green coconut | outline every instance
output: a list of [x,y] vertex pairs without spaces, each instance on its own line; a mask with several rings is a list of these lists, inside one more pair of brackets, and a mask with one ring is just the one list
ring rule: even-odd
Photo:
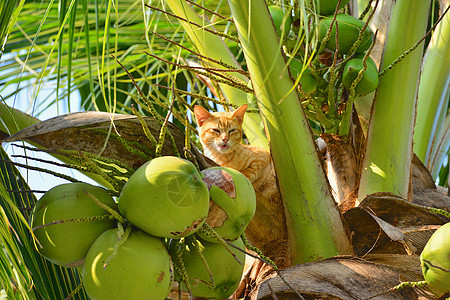
[[[245,254],[237,249],[232,248],[236,256],[242,264],[239,263],[226,249],[222,244],[207,242],[199,239],[200,246],[200,250],[208,265],[213,278],[214,284],[211,281],[211,277],[203,262],[201,257],[197,253],[192,242],[187,242],[182,257],[183,262],[190,280],[191,289],[193,296],[200,297],[218,299],[227,299],[237,288],[241,279],[245,260]],[[231,243],[242,249],[246,249],[241,239],[239,239]]]
[[272,6],[268,6],[269,12],[271,16],[276,30],[278,35],[281,36],[281,35],[283,31],[283,21],[284,23],[284,34],[286,35],[289,33],[292,22],[290,17],[286,14],[280,6],[274,5]]
[[119,233],[118,229],[110,229],[102,234],[94,243],[87,254],[82,271],[82,279],[83,285],[88,295],[92,300],[137,299],[165,299],[169,293],[172,280],[171,263],[169,254],[163,243],[157,238],[147,234],[139,230],[132,231],[126,240],[117,249],[117,253],[112,257],[114,249],[119,239]]
[[[373,91],[377,88],[379,80],[378,74],[378,70],[375,63],[372,58],[368,57],[367,62],[367,68],[363,74],[361,79],[356,86],[355,90],[357,95],[364,95],[369,93]],[[349,91],[353,82],[357,77],[359,73],[363,68],[363,54],[358,54],[353,58],[348,61],[345,66],[343,72],[342,81],[345,88]]]
[[312,75],[310,70],[307,67],[304,71],[303,68],[303,63],[299,60],[295,58],[293,58],[289,64],[289,67],[291,71],[291,73],[294,78],[294,81],[301,73],[301,77],[299,81],[303,90],[307,93],[311,93],[312,92],[316,89],[318,84],[318,80]]
[[[42,196],[36,204],[32,214],[31,222],[31,226],[37,239],[37,247],[39,252],[50,261],[58,265],[69,267],[77,267],[81,265],[90,247],[97,237],[105,231],[113,227],[115,223],[112,219],[106,217],[111,215],[105,210],[96,204],[86,192],[92,194],[101,202],[112,208],[116,205],[114,201],[108,192],[102,188],[84,183],[70,183],[58,185],[51,189]],[[86,221],[81,222],[82,218]]]
[[[339,53],[344,54],[348,54],[353,44],[357,41],[360,31],[365,23],[362,21],[352,16],[345,14],[338,14],[336,17],[339,32],[338,35]],[[362,41],[356,50],[356,53],[360,53],[366,51],[370,47],[373,37],[373,33],[369,27],[366,27]],[[322,19],[319,24],[319,41],[324,39],[333,19],[333,14]],[[336,26],[334,22],[331,34],[331,36],[326,45],[329,50],[336,51]]]
[[201,226],[205,220],[209,210],[209,194],[208,189],[196,167],[189,161],[173,156],[162,156],[154,159],[141,166],[128,180],[124,186],[119,199],[119,212],[131,223],[149,234],[160,237],[179,238],[195,233]]
[[[227,240],[236,240],[242,234],[253,217],[256,209],[256,198],[254,189],[250,181],[241,173],[233,169],[225,167],[212,167],[202,171],[203,180],[207,185],[209,189],[210,199],[210,207],[206,223],[212,227],[221,237]],[[199,233],[202,238],[210,242],[216,241],[204,235]]]
[[446,223],[435,231],[425,246],[420,256],[422,271],[427,284],[435,290],[441,293],[450,293],[450,223]]
[[[315,5],[320,15],[329,15],[334,13],[338,4],[339,0],[315,0]],[[349,1],[350,0],[342,0],[338,8],[339,9],[343,8]]]

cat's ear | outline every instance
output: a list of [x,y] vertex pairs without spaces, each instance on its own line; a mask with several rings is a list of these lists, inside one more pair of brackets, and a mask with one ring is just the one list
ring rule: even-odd
[[241,106],[233,112],[232,117],[237,119],[240,124],[242,124],[244,117],[244,115],[247,109],[248,105],[246,104],[245,104]]
[[197,122],[198,126],[201,127],[206,120],[212,117],[211,113],[210,113],[204,108],[202,106],[196,105],[194,108],[194,112]]

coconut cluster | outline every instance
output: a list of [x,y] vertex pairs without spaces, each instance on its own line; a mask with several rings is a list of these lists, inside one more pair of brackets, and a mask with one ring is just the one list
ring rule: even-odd
[[173,279],[177,280],[181,287],[196,297],[215,298],[228,298],[238,286],[242,274],[245,257],[244,252],[228,246],[225,240],[241,250],[245,247],[240,237],[255,213],[256,199],[252,185],[246,177],[233,169],[218,167],[206,169],[201,172],[189,161],[177,157],[165,156],[153,159],[140,167],[127,181],[116,202],[106,189],[85,183],[72,183],[59,185],[46,192],[36,204],[32,216],[31,225],[36,241],[36,247],[42,256],[59,266],[81,268],[83,287],[91,299],[165,299],[170,291]]
[[[323,77],[317,71],[331,66],[333,56],[337,54],[337,65],[343,63],[343,68],[337,68],[338,76],[342,78],[342,87],[349,93],[353,88],[356,96],[361,96],[371,93],[377,88],[379,79],[377,66],[370,56],[365,57],[372,43],[374,34],[364,21],[347,14],[340,13],[334,14],[336,10],[340,10],[348,4],[349,0],[316,0],[306,3],[308,10],[317,12],[318,22],[310,28],[310,32],[318,32],[318,42],[322,41],[328,38],[319,55],[320,65],[303,65],[305,59],[301,51],[289,58],[289,68],[294,79],[300,78],[298,82],[303,92],[314,96],[320,103],[322,91],[329,85],[329,78]],[[294,32],[306,25],[301,20],[297,19],[297,26],[292,20],[292,12],[282,10],[278,5],[272,5],[269,9],[274,25],[279,36],[284,39],[289,36],[292,25],[299,28],[292,28]],[[351,47],[359,40],[359,44],[353,52]]]

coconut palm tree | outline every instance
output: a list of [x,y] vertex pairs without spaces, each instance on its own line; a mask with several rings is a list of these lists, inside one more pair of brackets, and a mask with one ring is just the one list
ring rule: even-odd
[[[289,258],[284,267],[355,252],[350,245],[335,199],[345,211],[377,192],[384,192],[411,201],[411,157],[414,150],[429,167],[438,170],[437,157],[448,148],[446,123],[449,69],[438,58],[449,56],[450,48],[445,38],[450,23],[447,13],[436,27],[432,27],[448,6],[448,1],[426,1],[353,1],[344,10],[381,29],[368,51],[381,48],[384,55],[376,60],[381,74],[377,90],[363,97],[355,93],[362,71],[353,87],[344,89],[341,78],[343,65],[352,57],[352,53],[325,50],[328,41],[334,38],[329,29],[320,39],[318,1],[250,1],[241,0],[192,2],[181,0],[168,0],[155,3],[135,0],[109,1],[68,0],[52,1],[23,1],[4,1],[0,30],[0,38],[5,41],[0,69],[0,91],[4,101],[12,100],[21,90],[29,90],[32,106],[32,115],[37,117],[51,105],[67,107],[67,111],[92,110],[154,117],[164,129],[167,116],[200,148],[190,113],[194,104],[200,104],[212,110],[235,108],[246,102],[251,108],[243,125],[248,143],[270,148],[283,201],[276,208],[284,217],[282,228],[288,237],[285,248],[270,248],[262,242],[263,253],[280,253]],[[34,249],[28,225],[29,211],[19,208],[30,208],[36,200],[32,195],[6,191],[26,189],[26,183],[15,176],[3,176],[2,195],[2,242],[4,246],[2,286],[9,297],[63,299],[80,284],[78,272],[55,267],[40,257]],[[0,102],[2,121],[0,129],[10,136],[38,121]],[[292,26],[281,26],[278,35],[267,5],[275,4],[282,9],[281,24],[293,20]],[[327,178],[315,141],[320,136],[327,143]],[[301,75],[309,69],[319,86],[311,93],[305,90]],[[297,77],[288,67],[294,59],[303,64]],[[49,101],[40,103],[35,99],[50,87]],[[71,108],[71,100],[76,93],[81,99],[81,108]],[[16,174],[16,169],[5,162],[1,174]],[[386,14],[390,15],[389,28],[377,26]],[[431,39],[421,40],[431,27]],[[339,168],[337,157],[349,164]],[[82,291],[74,297],[86,298]],[[367,70],[368,53],[363,59]],[[362,42],[362,33],[354,49]],[[277,255],[268,255],[277,262]]]

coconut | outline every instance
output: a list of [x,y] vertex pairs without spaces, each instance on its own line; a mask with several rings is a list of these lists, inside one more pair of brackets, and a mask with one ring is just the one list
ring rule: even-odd
[[112,208],[116,205],[114,201],[107,191],[100,187],[84,183],[69,183],[56,186],[44,194],[36,204],[32,214],[31,222],[31,226],[38,241],[37,246],[39,252],[50,261],[56,264],[67,267],[77,267],[81,265],[91,245],[100,234],[113,227],[115,222],[109,218],[110,214],[105,210],[96,204],[86,192],[93,195],[102,203]]
[[450,223],[446,223],[435,231],[425,246],[420,256],[421,265],[424,277],[428,285],[433,289],[440,293],[450,293]]
[[[118,229],[110,229],[102,234],[94,243],[86,256],[85,263],[82,270],[82,279],[83,285],[88,295],[92,300],[99,299],[106,299],[110,300],[119,299],[165,299],[169,293],[172,281],[172,277],[170,257],[167,250],[162,242],[157,238],[149,235],[139,230],[132,231],[126,240],[117,248],[117,243],[120,237]],[[115,246],[118,250],[114,256],[113,253]]]
[[[209,189],[210,199],[210,207],[206,223],[212,227],[221,237],[227,240],[236,240],[242,234],[253,217],[256,209],[256,198],[254,189],[250,181],[241,173],[233,169],[225,167],[212,167],[202,171],[203,180],[207,185]],[[202,238],[211,242],[215,241],[202,234],[198,233]]]
[[289,68],[294,79],[295,81],[301,73],[301,77],[299,81],[303,90],[307,93],[311,93],[312,92],[316,89],[318,84],[318,80],[312,75],[310,69],[308,68],[303,69],[303,64],[299,59],[293,58],[289,64]]
[[[227,299],[238,287],[243,271],[245,259],[245,254],[237,249],[232,248],[234,253],[241,263],[238,262],[227,250],[222,244],[207,242],[199,239],[199,248],[207,263],[211,272],[214,281],[212,284],[210,274],[206,268],[201,258],[197,253],[192,242],[187,242],[182,257],[190,282],[192,294],[197,297],[201,297],[219,299]],[[232,242],[232,244],[244,250],[244,245],[241,239]]]
[[[367,62],[367,68],[363,74],[361,79],[356,86],[355,91],[357,95],[364,95],[369,93],[373,91],[377,88],[379,80],[378,75],[378,71],[375,63],[372,58],[368,57]],[[342,79],[343,84],[345,88],[349,91],[353,82],[357,77],[359,73],[363,68],[363,54],[359,54],[347,62],[344,68]]]
[[[362,21],[352,16],[344,14],[339,14],[335,17],[338,24],[339,31],[338,35],[339,53],[343,54],[347,54],[352,46],[357,41],[360,31],[365,23]],[[360,53],[366,51],[370,47],[373,37],[373,33],[368,26],[365,30],[362,41],[356,50],[356,53]],[[319,24],[319,41],[324,39],[333,19],[333,14],[322,19]],[[325,46],[332,51],[336,51],[336,26],[334,23],[331,33],[331,37]]]
[[270,6],[268,6],[269,12],[272,18],[276,31],[280,37],[283,31],[283,25],[284,27],[284,34],[288,36],[292,22],[289,15],[286,16],[286,15],[280,6],[274,5]]
[[174,156],[166,156],[153,159],[140,167],[128,180],[124,186],[119,199],[119,210],[124,217],[133,224],[149,234],[160,237],[179,238],[192,234],[198,230],[206,218],[209,206],[209,194],[207,188],[195,166],[189,161]]
[[[333,14],[335,11],[339,1],[337,0],[315,0],[315,5],[318,10],[319,15],[326,15]],[[344,7],[349,1],[350,0],[341,0],[338,9],[340,9]]]

